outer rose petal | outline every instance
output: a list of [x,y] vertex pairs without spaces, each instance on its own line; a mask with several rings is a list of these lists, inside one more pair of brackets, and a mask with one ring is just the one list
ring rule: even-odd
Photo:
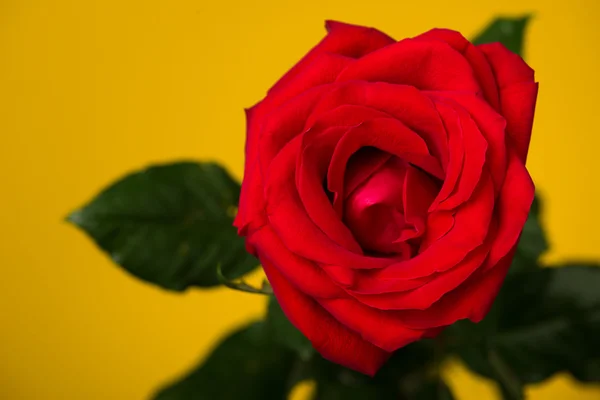
[[416,132],[425,140],[431,154],[439,159],[443,168],[447,162],[447,149],[448,145],[443,123],[437,112],[432,100],[413,86],[399,85],[380,82],[348,81],[341,84],[337,84],[320,99],[305,127],[310,126],[321,113],[338,108],[345,105],[360,105],[384,112],[397,119]]
[[506,171],[507,160],[506,149],[506,123],[505,119],[480,97],[467,92],[430,92],[429,96],[438,101],[450,102],[453,108],[461,108],[467,111],[478,127],[480,132],[488,143],[486,157],[486,162],[491,174],[497,194],[503,184]]
[[[251,220],[256,220],[255,225],[262,226],[266,221],[266,216],[264,212],[264,200],[261,187],[263,186],[262,178],[258,172],[258,167],[257,149],[259,136],[260,124],[256,116],[256,106],[246,110],[247,135],[245,149],[246,156],[244,170],[244,180],[242,185],[238,210],[233,225],[238,228],[238,234],[244,236],[247,234],[247,229]],[[247,245],[248,251],[253,254],[255,253],[253,249]]]
[[[467,113],[461,108],[454,109],[449,105],[438,100],[436,106],[440,114],[444,118],[450,138],[450,144],[456,143],[456,136],[459,136],[459,150],[455,152],[461,155],[458,159],[462,162],[456,184],[447,178],[444,182],[439,194],[439,203],[433,203],[429,210],[450,210],[467,201],[471,196],[480,178],[485,161],[488,145],[477,126]],[[448,167],[452,166],[452,159]],[[457,146],[448,147],[452,149]]]
[[344,291],[331,280],[328,275],[313,262],[296,255],[286,248],[279,237],[276,235],[271,227],[267,225],[250,235],[247,240],[254,246],[260,249],[259,257],[263,262],[267,261],[277,266],[280,273],[299,290],[309,296],[315,298],[338,298],[347,296]]
[[279,106],[273,114],[265,121],[266,110],[273,106],[274,102],[271,98],[267,99],[246,111],[247,119],[247,126],[246,157],[244,177],[239,204],[239,210],[234,222],[240,235],[247,235],[249,226],[252,225],[252,229],[258,229],[266,223],[265,202],[263,191],[264,182],[263,171],[266,167],[260,164],[268,165],[277,152],[290,140],[301,131],[303,125],[312,108],[312,104],[327,87],[321,86],[308,90]]
[[465,283],[443,297],[428,309],[421,311],[406,311],[401,318],[406,325],[415,329],[421,329],[452,324],[458,320],[468,318],[475,322],[479,322],[487,313],[500,289],[513,258],[516,247],[516,243],[527,217],[534,194],[534,187],[530,177],[522,163],[512,150],[509,154],[508,168],[505,184],[499,197],[497,206],[498,230],[487,260],[485,265],[472,275]]
[[476,93],[480,91],[480,86],[470,66],[463,56],[447,44],[439,41],[429,41],[410,39],[405,39],[360,58],[341,72],[337,80],[339,82],[358,80],[373,82],[384,82],[396,84],[410,85],[422,90],[462,90]]
[[385,361],[389,358],[391,354],[362,339],[356,332],[350,330],[341,324],[313,300],[302,293],[289,283],[279,272],[276,267],[267,260],[261,260],[266,274],[282,309],[292,324],[302,332],[311,342],[313,346],[324,358],[368,375],[373,376]]
[[284,86],[317,57],[325,53],[331,53],[353,58],[359,58],[371,52],[395,42],[391,37],[375,29],[333,21],[326,21],[325,26],[329,34],[318,44],[312,49],[272,87],[270,94],[275,91],[282,90]]
[[514,255],[514,249],[491,269],[486,271],[480,269],[470,277],[465,283],[443,297],[427,310],[419,310],[401,311],[398,315],[406,326],[416,329],[430,328],[448,326],[459,320],[468,319],[474,322],[479,322],[485,317],[493,303],[504,281]]
[[[383,293],[376,295],[369,295],[353,294],[353,296],[361,302],[371,307],[382,310],[422,310],[427,309],[433,305],[446,294],[460,286],[474,273],[481,267],[489,250],[489,244],[486,243],[473,251],[462,261],[451,269],[433,276],[430,281],[417,288],[407,291],[399,291],[391,293]],[[445,257],[441,253],[439,257]]]
[[[264,198],[262,192],[263,181],[257,159],[258,147],[262,126],[266,116],[276,107],[294,95],[313,86],[323,84],[336,78],[337,74],[345,65],[344,57],[360,57],[370,52],[395,42],[395,40],[375,29],[358,26],[331,21],[326,21],[328,35],[274,85],[266,99],[246,111],[247,119],[247,138],[245,151],[246,157],[244,173],[245,178],[239,205],[239,210],[234,223],[240,235],[246,235],[250,224],[256,229],[260,228],[266,221],[264,210]],[[254,254],[254,249],[248,244],[248,250]],[[324,68],[329,72],[325,74],[321,74]]]
[[487,264],[491,268],[512,249],[516,244],[524,226],[526,221],[534,198],[535,188],[530,176],[525,167],[514,151],[510,151],[508,157],[508,165],[506,179],[496,204],[496,213],[499,226],[498,233],[493,244]]
[[319,303],[340,322],[354,331],[359,333],[364,339],[385,350],[391,352],[396,350],[424,337],[427,333],[426,330],[416,330],[408,328],[391,312],[379,310],[365,305],[354,299],[348,298],[342,298],[338,299],[320,299]]
[[460,33],[449,29],[433,29],[416,37],[416,39],[433,40],[439,40],[448,44],[453,48],[464,56],[471,66],[478,81],[482,88],[486,100],[497,110],[499,109],[499,98],[497,85],[491,68],[481,50],[471,43]]
[[507,119],[507,131],[511,143],[515,148],[520,159],[525,163],[529,145],[536,102],[538,87],[534,77],[534,72],[521,57],[511,52],[499,43],[493,43],[478,46],[486,56],[493,70],[500,93],[500,106],[501,114]]

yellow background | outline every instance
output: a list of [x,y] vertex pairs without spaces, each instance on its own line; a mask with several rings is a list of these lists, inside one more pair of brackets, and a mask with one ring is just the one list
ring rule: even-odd
[[[128,171],[153,163],[186,158],[219,160],[241,178],[243,161],[244,129],[243,108],[257,102],[272,83],[324,35],[323,20],[334,19],[375,26],[398,38],[413,35],[432,27],[451,27],[471,36],[495,14],[534,12],[525,56],[536,70],[541,87],[529,167],[546,201],[544,216],[553,246],[549,260],[572,258],[600,259],[598,193],[600,131],[597,116],[600,87],[599,36],[600,5],[596,0],[549,1],[369,0],[224,1],[88,0],[1,0],[0,5],[0,211],[2,219],[0,262],[0,398],[10,400],[107,400],[140,400],[196,363],[224,332],[262,313],[264,298],[225,290],[195,291],[182,295],[166,293],[134,279],[117,268],[79,232],[60,221],[67,212],[91,198],[101,188]],[[573,385],[567,377],[554,378],[548,385],[531,389],[532,399],[600,399],[600,389]],[[492,399],[493,391],[481,381],[470,378],[460,366],[448,371],[459,400]]]

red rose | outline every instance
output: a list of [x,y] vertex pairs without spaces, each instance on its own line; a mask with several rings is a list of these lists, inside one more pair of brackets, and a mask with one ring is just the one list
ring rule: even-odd
[[290,320],[325,358],[372,376],[393,351],[419,339],[433,336],[459,319],[481,320],[489,309],[505,277],[534,196],[534,186],[525,167],[537,92],[533,69],[499,43],[475,46],[457,32],[438,29],[398,42],[374,29],[327,21],[328,35],[272,87],[265,99],[247,111],[248,124],[245,173],[236,224],[250,251],[259,258],[282,308]]

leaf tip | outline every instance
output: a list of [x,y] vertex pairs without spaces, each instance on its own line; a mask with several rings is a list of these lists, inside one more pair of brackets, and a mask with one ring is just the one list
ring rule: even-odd
[[64,221],[80,227],[83,221],[83,211],[82,209],[78,209],[76,210],[71,212],[67,215],[64,217]]

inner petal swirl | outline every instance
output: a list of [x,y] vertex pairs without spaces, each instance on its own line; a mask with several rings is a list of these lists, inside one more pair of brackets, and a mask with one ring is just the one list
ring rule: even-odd
[[[363,148],[353,155],[349,161],[345,181],[343,220],[365,252],[375,255],[397,255],[404,259],[409,259],[417,253],[420,246],[420,238],[423,234],[426,226],[427,211],[440,189],[440,181],[400,158],[373,148]],[[378,167],[373,171],[374,166]]]

